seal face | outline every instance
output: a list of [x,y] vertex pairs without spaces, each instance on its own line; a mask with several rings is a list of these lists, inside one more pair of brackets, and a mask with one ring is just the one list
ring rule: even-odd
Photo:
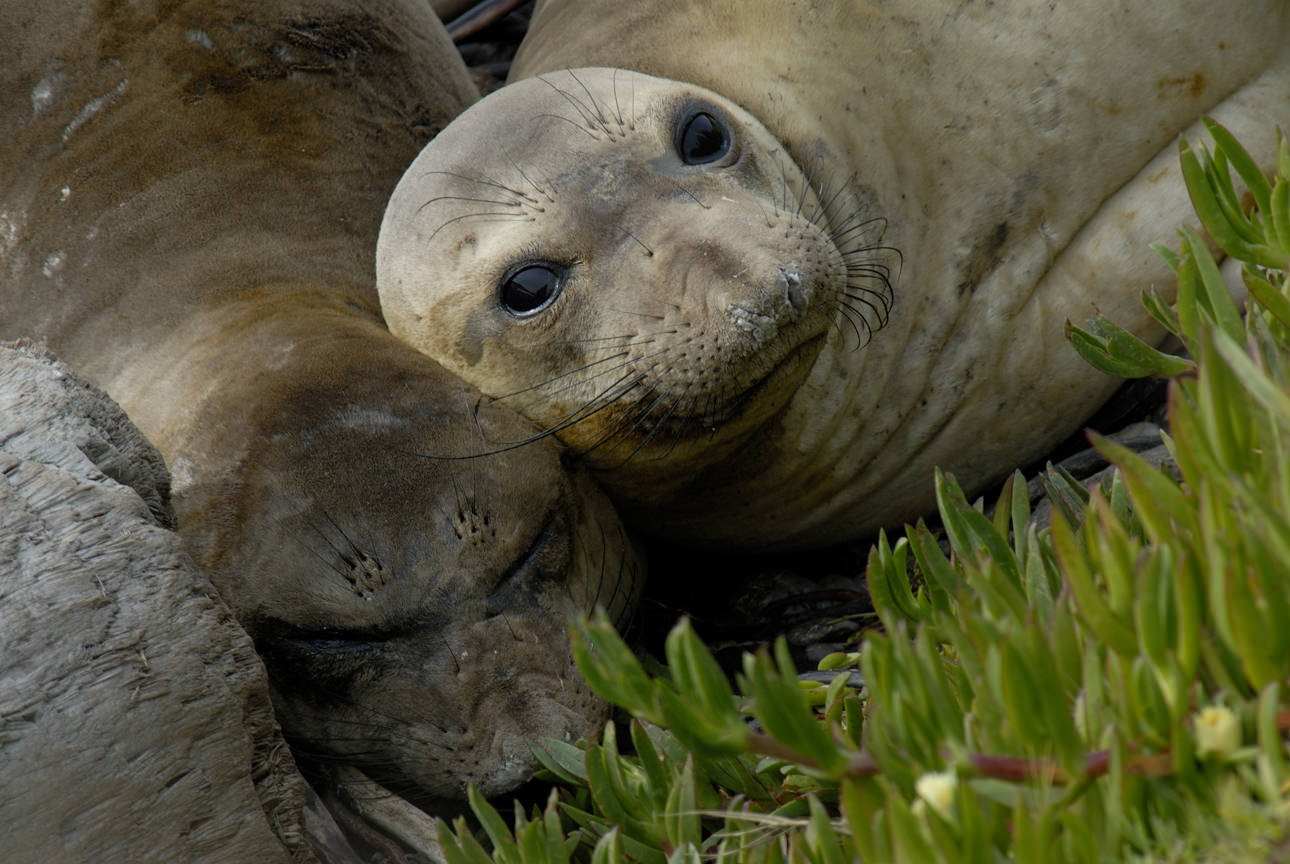
[[[402,454],[403,472],[391,472],[401,459],[347,469],[355,448],[372,444],[372,436],[345,428],[353,413],[339,411],[319,428],[308,458],[277,466],[272,452],[256,457],[263,489],[245,488],[242,502],[276,543],[244,544],[236,564],[260,583],[239,585],[238,597],[255,597],[258,609],[242,610],[265,662],[288,739],[306,753],[345,758],[420,803],[462,797],[470,784],[486,795],[500,794],[527,780],[535,768],[527,742],[543,737],[575,739],[591,733],[609,717],[606,706],[584,683],[567,648],[567,622],[599,605],[622,622],[644,581],[623,552],[629,542],[587,477],[566,477],[558,462],[535,461],[523,450],[454,463]],[[410,409],[373,413],[372,420],[388,425],[378,441],[405,451],[426,447],[426,427],[459,427],[462,417],[443,411],[418,415]],[[333,495],[360,482],[366,492],[360,509]],[[298,513],[275,514],[271,505],[299,495]],[[285,561],[280,549],[285,539],[302,554]],[[372,468],[386,469],[386,476],[370,477]]]
[[515,407],[583,455],[612,485],[669,483],[718,459],[782,409],[814,362],[830,329],[847,328],[862,342],[885,323],[891,306],[891,251],[880,246],[882,223],[863,219],[843,176],[816,187],[753,116],[712,91],[620,70],[582,68],[519,82],[493,95],[481,111],[469,110],[426,148],[405,174],[386,211],[377,253],[378,288],[390,330],[506,405]]

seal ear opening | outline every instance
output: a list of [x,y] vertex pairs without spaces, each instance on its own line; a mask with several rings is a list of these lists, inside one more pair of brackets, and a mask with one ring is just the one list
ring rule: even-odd
[[708,105],[693,105],[683,111],[676,125],[674,137],[674,147],[681,160],[688,165],[704,165],[719,161],[729,154],[733,141],[730,125],[718,108]]

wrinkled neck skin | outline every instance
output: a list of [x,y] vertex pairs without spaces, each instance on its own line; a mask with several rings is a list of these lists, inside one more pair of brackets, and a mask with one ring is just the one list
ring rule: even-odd
[[1141,308],[1138,295],[1149,287],[1171,292],[1173,280],[1148,243],[1174,244],[1176,225],[1192,215],[1177,165],[1176,136],[1205,137],[1197,119],[1208,114],[1230,128],[1267,167],[1272,165],[1274,123],[1290,124],[1290,9],[1275,0],[1228,5],[1190,0],[1144,6],[1095,2],[959,4],[903,0],[881,3],[690,3],[668,0],[633,5],[583,0],[544,0],[512,69],[512,81],[577,66],[616,66],[708,87],[749,108],[809,175],[853,180],[872,217],[888,220],[884,241],[903,254],[890,323],[862,347],[846,327],[837,328],[796,398],[737,454],[663,500],[620,500],[620,507],[662,533],[742,548],[824,545],[900,524],[932,509],[932,466],[941,465],[975,490],[1041,454],[1073,431],[1117,386],[1083,363],[1063,338],[1063,322],[1087,320],[1091,306],[1150,341],[1163,335]]

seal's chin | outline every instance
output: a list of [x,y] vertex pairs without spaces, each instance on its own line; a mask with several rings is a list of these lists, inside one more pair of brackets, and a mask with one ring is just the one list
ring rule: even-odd
[[[581,739],[595,739],[612,714],[609,705],[593,695],[579,678],[570,676],[549,677],[537,673],[506,687],[498,687],[486,698],[478,701],[473,717],[494,717],[487,734],[474,740],[474,752],[460,751],[461,772],[459,778],[462,798],[467,785],[474,785],[484,796],[495,796],[511,791],[530,779],[541,767],[534,753],[534,746],[542,747],[547,739],[572,743]],[[472,759],[477,767],[471,772]]]
[[[631,463],[633,476],[645,477],[648,483],[672,482],[697,470],[737,446],[785,407],[812,367],[828,335],[827,330],[805,340],[786,353],[768,372],[717,404],[702,403],[702,411],[690,413],[672,411],[657,419],[649,417],[631,419],[641,403],[621,407],[619,415],[603,419],[601,427],[583,430],[574,425],[560,435],[611,487],[616,489],[622,479],[618,470]],[[629,427],[629,434],[613,435],[615,427]],[[687,465],[686,470],[675,470],[678,463]]]
[[818,356],[827,335],[827,331],[807,339],[789,351],[765,374],[718,405],[708,407],[701,413],[689,415],[678,414],[667,419],[668,432],[687,438],[708,440],[715,435],[742,436],[753,431],[772,417],[786,405]]
[[776,413],[790,400],[798,385],[816,360],[827,336],[827,331],[806,340],[790,351],[767,373],[723,405],[719,411],[700,419],[703,423],[716,427],[723,424],[743,427],[760,425]]

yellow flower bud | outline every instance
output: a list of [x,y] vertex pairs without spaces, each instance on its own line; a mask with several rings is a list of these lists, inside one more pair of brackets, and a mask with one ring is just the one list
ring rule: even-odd
[[922,775],[916,782],[915,790],[920,799],[924,801],[943,817],[947,819],[951,818],[951,809],[954,803],[957,783],[957,776],[951,772],[933,772]]
[[1220,705],[1204,707],[1194,718],[1195,736],[1198,756],[1204,756],[1211,753],[1222,757],[1241,746],[1241,730],[1240,721],[1236,714],[1226,707]]

